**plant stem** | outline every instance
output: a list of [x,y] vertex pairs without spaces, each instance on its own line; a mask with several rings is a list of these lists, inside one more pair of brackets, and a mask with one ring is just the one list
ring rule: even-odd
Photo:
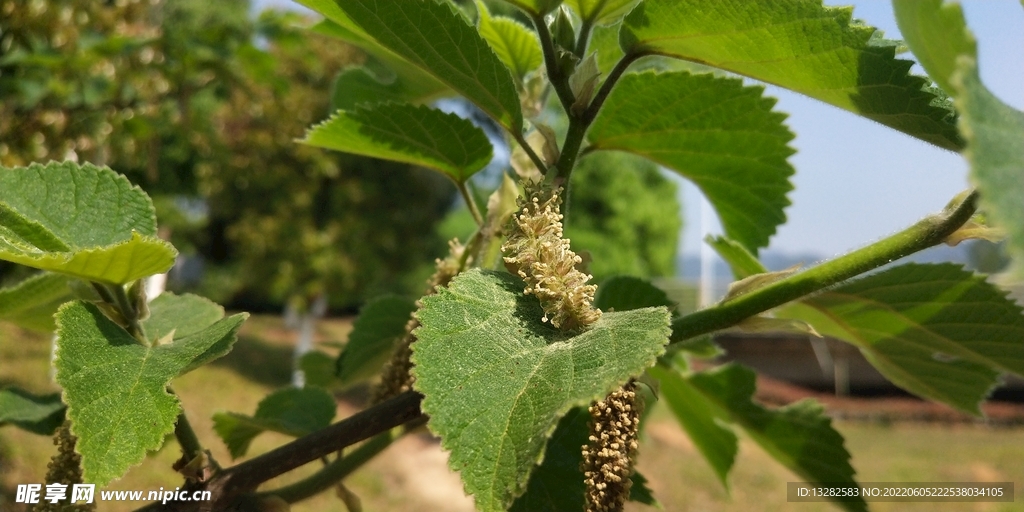
[[645,55],[641,54],[629,53],[622,57],[612,69],[600,88],[595,95],[587,109],[583,113],[581,117],[589,126],[596,118],[603,104],[613,89],[617,82],[632,63]]
[[573,118],[570,122],[560,155],[556,167],[556,172],[553,177],[549,177],[549,181],[556,186],[566,187],[570,179],[571,173],[574,168],[583,142],[585,138],[589,123],[581,119]]
[[540,172],[545,175],[547,174],[548,168],[546,164],[527,142],[521,133],[517,134],[512,134],[514,138]]
[[328,464],[323,468],[309,477],[287,486],[270,491],[258,493],[258,497],[277,496],[289,503],[294,503],[311,497],[333,486],[370,460],[383,451],[395,441],[408,433],[425,424],[425,417],[409,423],[401,429],[393,429],[379,434],[357,448],[347,455]]
[[575,55],[582,59],[586,57],[586,51],[592,29],[594,24],[593,19],[589,18],[587,19],[583,19],[578,36],[576,46],[574,50]]
[[177,416],[174,430],[174,434],[183,452],[183,458],[186,463],[203,454],[203,448],[183,409]]
[[746,319],[882,266],[896,260],[940,243],[967,222],[976,211],[978,195],[976,191],[967,191],[957,196],[941,213],[930,215],[906,229],[877,242],[728,301],[691,314],[675,320],[672,325],[671,344],[735,325]]
[[467,181],[459,181],[457,186],[478,227],[482,227],[484,222],[475,200],[468,190]]
[[422,395],[413,391],[408,391],[332,425],[286,444],[254,458],[225,470],[211,482],[207,489],[213,493],[215,504],[227,504],[240,495],[252,491],[262,483],[310,462],[403,424],[423,417],[419,407]]
[[128,332],[135,338],[144,344],[148,346],[148,341],[145,337],[139,320],[139,315],[122,285],[106,285],[105,287],[110,291],[114,301],[114,305],[118,308],[122,315],[128,323]]
[[548,78],[556,92],[563,107],[566,113],[569,113],[575,99],[569,86],[568,81],[568,77],[564,76],[559,66],[554,43],[550,32],[542,16],[534,16],[532,20],[536,28],[541,45]]

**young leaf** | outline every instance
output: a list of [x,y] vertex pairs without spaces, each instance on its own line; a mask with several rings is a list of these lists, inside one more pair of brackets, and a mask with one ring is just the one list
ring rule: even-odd
[[28,431],[41,435],[52,435],[57,428],[64,422],[65,407],[59,393],[42,396],[37,396],[18,388],[10,388],[0,389],[0,426],[11,424]]
[[227,446],[232,457],[237,458],[245,455],[253,439],[262,432],[269,431],[300,437],[330,425],[336,413],[336,404],[332,395],[322,388],[309,386],[302,388],[286,388],[273,392],[260,402],[253,417],[235,413],[218,413],[213,416],[215,430]]
[[705,397],[685,378],[673,371],[659,366],[649,369],[650,374],[660,382],[660,396],[667,404],[693,443],[709,463],[723,485],[728,488],[728,475],[734,463],[738,448],[738,438],[731,428],[727,427],[721,420],[728,420],[717,415],[713,404]]
[[197,362],[205,359],[214,347],[229,346],[246,315],[239,314],[220,320],[204,330],[176,340],[172,343],[147,347],[142,345],[90,303],[75,301],[62,306],[56,316],[58,340],[57,373],[56,380],[63,387],[73,434],[78,437],[77,451],[81,454],[84,480],[102,486],[123,475],[128,468],[142,461],[147,451],[159,448],[166,434],[172,432],[179,409],[178,399],[165,390],[170,380]]
[[[468,99],[511,132],[517,134],[522,131],[522,117],[518,96],[511,74],[480,35],[449,3],[432,0],[410,0],[398,2],[385,0],[347,0],[336,4],[352,22],[382,46],[420,68]],[[431,27],[426,32],[422,27]]]
[[[582,461],[581,447],[588,443],[590,416],[586,407],[577,407],[570,410],[559,422],[554,432],[547,442],[542,463],[531,473],[526,492],[517,498],[508,510],[512,512],[560,512],[578,510],[583,510],[585,505],[585,491],[584,476],[580,468]],[[657,507],[657,502],[646,484],[647,480],[638,472],[634,472],[631,478],[630,500]]]
[[337,359],[337,374],[343,386],[348,386],[377,374],[390,356],[395,344],[405,333],[405,329],[416,306],[413,300],[397,296],[385,296],[373,300],[364,307],[355,321],[346,346]]
[[566,4],[570,6],[582,19],[587,20],[596,25],[607,25],[616,23],[637,4],[640,0],[566,0]]
[[895,384],[922,397],[942,402],[969,413],[980,415],[979,404],[996,384],[999,373],[1008,372],[1024,376],[1024,318],[1019,307],[1001,290],[954,264],[905,264],[849,283],[817,295],[798,304],[785,307],[776,315],[805,320],[819,332],[855,344],[879,371]]
[[743,279],[757,274],[761,274],[769,272],[767,268],[753,255],[744,247],[735,241],[723,236],[714,236],[708,235],[704,240],[730,267],[736,280]]
[[177,253],[171,244],[156,237],[156,224],[153,204],[144,192],[110,169],[86,164],[80,165],[67,161],[12,169],[0,168],[0,259],[93,281],[122,284],[153,274],[164,272],[172,266]]
[[[739,426],[772,457],[808,482],[838,484],[856,486],[853,476],[855,472],[850,463],[850,455],[845,448],[842,436],[832,428],[830,419],[824,414],[821,405],[811,400],[805,400],[777,409],[769,410],[753,401],[756,377],[753,371],[740,365],[730,363],[705,372],[696,373],[685,377],[692,391],[699,393],[705,401],[696,407],[691,407],[689,412],[704,415],[700,421],[704,428],[713,419],[706,416],[710,411],[717,419]],[[703,439],[709,443],[721,443],[713,448],[716,457],[725,457],[729,455],[728,438],[720,432],[710,431]],[[859,498],[836,502],[848,511],[867,511],[867,504]],[[654,374],[664,376],[667,370],[655,369]],[[670,387],[680,382],[670,377]],[[662,382],[663,394],[666,385]]]
[[44,272],[32,276],[14,285],[0,290],[0,320],[7,321],[26,328],[48,332],[54,329],[53,315],[62,304],[71,298],[71,291],[68,285],[70,278],[64,275]]
[[971,166],[971,176],[981,194],[982,206],[999,226],[1007,229],[1009,252],[1024,259],[1024,113],[1001,102],[982,84],[978,70],[975,38],[967,29],[961,8],[958,4],[944,4],[939,0],[924,0],[911,2],[895,0],[893,4],[898,23],[915,55],[932,78],[956,98],[955,104],[960,114],[959,126],[968,144],[964,154]]
[[458,183],[463,182],[488,164],[491,160],[493,148],[483,131],[464,118],[423,106],[390,103],[370,106],[362,106],[350,111],[339,111],[326,121],[311,128],[301,142],[314,146],[368,156],[419,165],[439,171]]
[[794,151],[787,145],[794,135],[782,124],[786,115],[772,111],[776,100],[762,96],[763,87],[744,87],[739,79],[717,77],[709,74],[695,75],[685,72],[658,73],[646,72],[624,75],[608,98],[588,134],[592,150],[616,150],[629,152],[645,157],[669,168],[692,180],[706,195],[718,213],[727,234],[753,252],[767,244],[776,227],[785,221],[784,208],[790,204],[786,194],[793,188],[788,179],[794,172],[787,159]]
[[478,508],[484,511],[504,511],[525,488],[527,480],[559,418],[573,407],[588,404],[653,364],[667,343],[669,314],[663,307],[606,313],[590,329],[577,334],[563,333],[540,321],[544,314],[536,298],[523,295],[523,281],[508,274],[471,270],[460,275],[436,295],[425,297],[418,316],[422,326],[416,332],[418,340],[413,346],[415,388],[425,395],[422,408],[430,417],[429,427],[442,438],[442,445],[451,452],[450,467],[461,472],[466,491],[474,495]]
[[480,34],[490,45],[494,52],[520,82],[526,74],[536,69],[544,62],[539,42],[534,32],[513,19],[505,17],[492,17],[483,1],[477,0],[476,4],[479,15],[478,28]]
[[669,299],[665,292],[643,279],[630,276],[614,276],[601,283],[595,296],[594,306],[604,311],[623,311],[649,307],[665,306],[671,309],[676,304]]
[[754,2],[743,0],[645,0],[624,19],[620,41],[626,53],[641,55],[664,55],[706,64],[787,88],[858,114],[943,148],[957,150],[965,146],[953,123],[954,115],[942,92],[929,87],[926,79],[908,74],[913,62],[894,58],[896,45],[882,38],[877,30],[852,19],[851,7],[824,7],[820,0],[802,0],[791,2]]

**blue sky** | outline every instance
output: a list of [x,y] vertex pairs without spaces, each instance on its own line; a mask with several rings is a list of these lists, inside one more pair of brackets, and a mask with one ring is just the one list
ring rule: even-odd
[[[796,170],[793,180],[796,189],[789,196],[793,204],[787,210],[788,223],[780,227],[771,241],[769,249],[790,253],[816,253],[828,258],[868,243],[907,226],[927,214],[941,209],[951,197],[968,186],[966,165],[959,155],[934,147],[855,115],[770,85],[765,93],[779,99],[776,109],[791,114],[787,122],[797,136],[792,145],[798,152],[790,159]],[[987,86],[1005,102],[1019,109],[1024,109],[1024,9],[1017,0],[966,0],[963,5],[968,24],[978,39],[980,72]],[[851,2],[825,2],[834,5],[854,5],[854,16],[885,31],[887,37],[897,39],[900,35],[888,0],[862,0]],[[699,252],[702,235],[699,228],[700,196],[696,188],[686,184],[682,192],[685,226],[681,249],[690,255]],[[713,232],[721,231],[714,221]],[[915,72],[924,74],[918,65]],[[902,58],[913,59],[909,53]]]
[[[789,196],[793,204],[787,210],[788,223],[779,228],[768,249],[787,253],[816,254],[830,258],[894,232],[941,208],[958,192],[968,187],[967,167],[959,155],[937,148],[845,111],[769,85],[765,93],[778,99],[777,110],[789,113],[788,124],[797,136],[791,144],[798,152],[790,159],[797,171],[793,179],[795,189]],[[962,2],[968,23],[978,40],[980,72],[987,86],[1005,102],[1019,109],[1024,109],[1024,7],[1016,0],[967,0]],[[684,211],[684,231],[680,241],[681,251],[687,254],[699,253],[703,234],[699,220],[701,197],[698,190],[680,178],[680,196]],[[828,5],[854,5],[854,16],[884,31],[889,38],[901,38],[888,0],[860,0],[841,2],[826,0]],[[299,7],[285,0],[254,0],[256,9],[269,5]],[[716,219],[712,218],[708,226],[713,233],[721,232]],[[915,72],[924,74],[918,65]],[[909,53],[902,58],[913,59]]]

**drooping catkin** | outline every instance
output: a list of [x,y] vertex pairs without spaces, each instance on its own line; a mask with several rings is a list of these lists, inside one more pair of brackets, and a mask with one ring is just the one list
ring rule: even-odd
[[[411,346],[416,340],[413,331],[420,326],[419,321],[414,317],[407,322],[404,335],[396,346],[391,358],[382,370],[381,381],[374,390],[371,401],[375,404],[386,400],[411,389],[413,381],[410,371],[412,367],[411,359],[412,351]],[[435,271],[427,281],[428,287],[424,296],[436,293],[438,288],[445,286],[459,273],[461,259],[466,248],[455,239],[449,242],[449,254],[446,258],[435,260]],[[422,302],[416,301],[417,309],[422,308]]]
[[635,382],[631,380],[603,400],[595,402],[589,409],[591,417],[589,443],[582,447],[583,461],[581,465],[586,485],[585,512],[620,512],[629,496],[634,462],[638,443],[639,412]]
[[70,433],[70,424],[66,422],[54,433],[53,442],[57,447],[57,454],[53,456],[48,464],[46,479],[46,484],[60,484],[65,486],[65,499],[54,503],[42,499],[33,509],[34,512],[91,512],[96,510],[95,503],[79,503],[71,504],[71,500],[74,484],[82,484],[81,456],[74,451],[78,439]]
[[528,284],[523,293],[537,297],[545,313],[543,320],[564,331],[571,331],[585,328],[600,319],[601,311],[592,306],[597,286],[585,284],[593,277],[584,273],[577,268],[582,261],[581,257],[571,250],[569,240],[563,237],[562,215],[559,210],[562,188],[549,188],[541,184],[527,183],[525,197],[519,199],[519,209],[510,221],[509,238],[502,246],[506,268],[524,280]]

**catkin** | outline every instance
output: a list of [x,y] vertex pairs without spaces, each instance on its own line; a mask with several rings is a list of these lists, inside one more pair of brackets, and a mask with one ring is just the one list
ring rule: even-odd
[[91,512],[96,510],[95,503],[80,503],[70,504],[73,485],[82,483],[81,456],[74,451],[78,439],[70,433],[70,424],[66,422],[54,433],[53,443],[57,446],[58,453],[52,457],[48,465],[48,471],[46,477],[46,484],[62,484],[67,486],[64,500],[54,503],[42,500],[33,508],[33,512]]
[[526,282],[525,294],[537,296],[544,311],[543,320],[564,331],[579,330],[592,324],[600,318],[601,311],[592,306],[597,286],[585,284],[593,277],[584,273],[577,268],[583,259],[571,250],[569,240],[563,237],[562,215],[560,209],[562,188],[550,189],[541,184],[529,183],[524,197],[519,200],[519,210],[512,216],[508,239],[502,246],[506,268]]
[[589,409],[591,415],[589,444],[582,447],[583,461],[581,465],[586,485],[586,512],[620,512],[629,496],[632,470],[638,443],[639,414],[635,383],[631,380],[603,400],[595,402]]

